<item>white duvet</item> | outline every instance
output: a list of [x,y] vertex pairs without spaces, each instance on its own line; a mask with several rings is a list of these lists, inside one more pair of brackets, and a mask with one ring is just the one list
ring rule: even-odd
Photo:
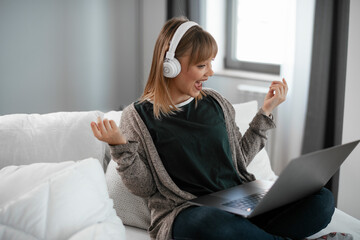
[[9,166],[0,170],[0,239],[9,240],[14,239],[69,239],[73,240],[88,239],[125,239],[125,229],[120,219],[113,208],[113,201],[109,198],[103,170],[98,160],[94,159],[87,159],[76,162],[50,163],[39,163],[23,166]]

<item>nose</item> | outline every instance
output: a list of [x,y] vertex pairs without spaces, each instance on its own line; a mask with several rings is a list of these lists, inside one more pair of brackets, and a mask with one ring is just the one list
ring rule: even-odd
[[214,75],[214,73],[212,69],[212,67],[211,65],[208,69],[207,73],[205,74],[209,77],[210,77]]
[[213,76],[214,74],[213,70],[211,69],[213,68],[210,68],[210,72],[209,76]]

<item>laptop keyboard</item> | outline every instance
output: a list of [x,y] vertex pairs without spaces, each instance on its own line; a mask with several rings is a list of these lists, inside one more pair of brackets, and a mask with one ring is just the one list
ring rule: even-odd
[[223,206],[235,208],[240,209],[247,211],[250,211],[257,205],[267,192],[268,191],[263,191],[265,192],[262,192],[254,194],[234,200],[227,202],[222,204]]

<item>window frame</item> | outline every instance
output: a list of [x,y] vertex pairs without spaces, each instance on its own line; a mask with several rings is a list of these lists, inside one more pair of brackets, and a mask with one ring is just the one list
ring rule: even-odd
[[230,69],[237,70],[247,71],[259,73],[265,73],[269,74],[280,75],[280,69],[281,65],[279,64],[263,63],[244,61],[237,60],[235,56],[236,48],[236,43],[235,45],[237,31],[235,21],[236,23],[236,18],[237,0],[227,0],[226,5],[226,26],[225,55],[224,64],[226,69]]

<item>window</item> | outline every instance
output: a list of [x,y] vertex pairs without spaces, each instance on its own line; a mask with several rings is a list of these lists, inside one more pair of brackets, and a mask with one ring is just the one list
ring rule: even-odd
[[273,74],[280,75],[280,67],[284,60],[287,41],[287,37],[290,21],[291,8],[294,6],[293,1],[287,0],[227,0],[227,10],[226,48],[225,67],[232,69]]

